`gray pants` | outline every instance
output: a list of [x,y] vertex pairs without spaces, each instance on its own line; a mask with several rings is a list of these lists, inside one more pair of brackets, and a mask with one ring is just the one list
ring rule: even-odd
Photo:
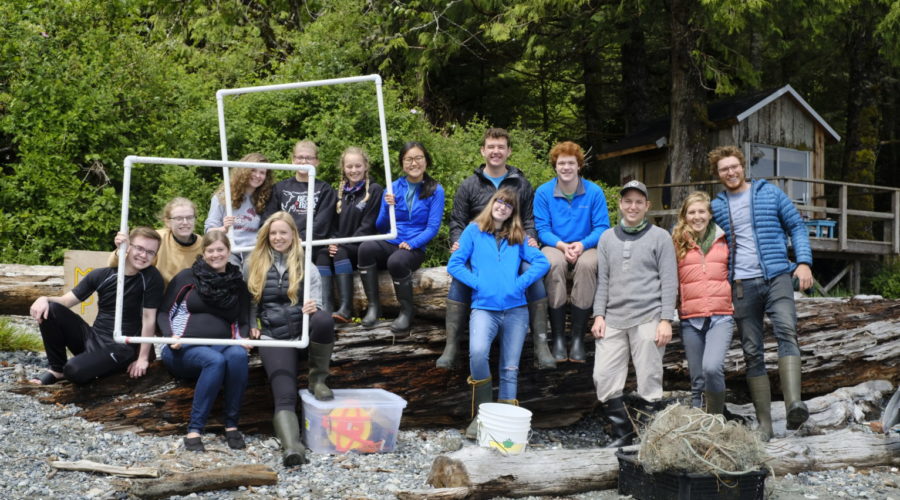
[[724,358],[730,346],[734,324],[733,318],[728,317],[711,326],[709,317],[704,323],[703,328],[698,330],[686,319],[681,320],[680,329],[685,352],[688,362],[691,381],[692,407],[701,407],[703,391],[718,392],[725,392],[724,367]]
[[659,348],[655,343],[656,331],[659,319],[623,330],[607,326],[604,338],[595,340],[595,359],[593,378],[598,400],[604,402],[612,398],[622,396],[628,373],[629,358],[633,361],[637,382],[637,394],[646,401],[651,402],[658,401],[662,397],[663,361],[665,346]]

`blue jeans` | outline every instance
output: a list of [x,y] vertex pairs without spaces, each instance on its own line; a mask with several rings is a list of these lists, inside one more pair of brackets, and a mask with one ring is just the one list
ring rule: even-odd
[[700,407],[702,403],[702,395],[704,391],[715,392],[722,392],[726,391],[724,375],[724,359],[731,343],[734,320],[730,317],[725,317],[714,325],[705,323],[703,329],[697,329],[686,319],[680,320],[680,330],[690,372],[692,399],[692,407]]
[[489,361],[491,346],[495,338],[500,334],[500,359],[499,366],[500,382],[498,400],[516,400],[518,367],[527,330],[529,316],[527,306],[521,306],[503,311],[472,310],[470,318],[469,355],[470,372],[474,380],[482,380],[491,376]]
[[[470,305],[471,301],[472,290],[466,285],[455,278],[452,278],[448,293],[448,300]],[[542,279],[539,279],[526,289],[526,301],[530,304],[536,301],[547,297],[547,293]],[[519,270],[520,275],[530,268],[531,264],[522,260]]]
[[188,379],[197,379],[195,389],[188,431],[202,433],[215,400],[224,384],[224,422],[226,428],[237,427],[241,402],[248,378],[248,355],[246,349],[240,346],[218,346],[184,345],[175,351],[166,344],[162,350],[162,360],[165,365],[177,378]]
[[778,344],[778,357],[800,355],[797,339],[796,326],[797,321],[791,274],[785,273],[767,281],[763,278],[757,278],[735,281],[732,287],[734,312],[734,319],[741,338],[748,378],[766,375],[764,355],[764,329],[763,316],[767,314],[772,324],[773,332]]

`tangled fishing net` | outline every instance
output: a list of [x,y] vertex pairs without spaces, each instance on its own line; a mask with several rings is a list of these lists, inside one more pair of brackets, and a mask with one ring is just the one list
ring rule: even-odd
[[708,414],[701,410],[680,405],[671,405],[657,414],[643,431],[638,459],[646,472],[681,472],[723,475],[737,475],[759,470],[763,466],[767,456],[763,444],[754,432],[741,424],[727,421],[720,415]]

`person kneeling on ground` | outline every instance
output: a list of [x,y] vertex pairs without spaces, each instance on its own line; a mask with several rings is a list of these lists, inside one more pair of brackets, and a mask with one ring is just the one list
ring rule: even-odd
[[[132,378],[144,376],[153,351],[151,344],[129,345],[117,343],[113,338],[115,317],[118,267],[105,267],[91,271],[69,292],[59,297],[40,297],[31,305],[30,314],[39,324],[50,369],[30,382],[37,384],[51,384],[65,378],[79,385],[126,368]],[[125,275],[122,316],[122,335],[154,337],[156,322],[156,311],[162,299],[164,284],[159,271],[151,265],[160,245],[160,236],[154,229],[139,226],[130,232],[125,257],[124,271]],[[95,291],[98,295],[98,313],[93,326],[89,326],[81,317],[68,309],[89,299]],[[67,360],[66,348],[75,356]]]
[[[225,232],[215,230],[206,233],[202,239],[202,252],[191,268],[179,272],[168,285],[157,319],[161,332],[166,336],[181,338],[229,339],[247,338],[249,334],[249,295],[239,267],[229,262],[231,246]],[[196,380],[188,432],[184,439],[185,448],[191,451],[204,451],[201,436],[215,399],[224,386],[225,439],[231,449],[245,448],[244,438],[237,428],[240,407],[248,377],[248,347],[236,345],[221,345],[171,344],[163,347],[161,356],[164,364],[176,377]]]

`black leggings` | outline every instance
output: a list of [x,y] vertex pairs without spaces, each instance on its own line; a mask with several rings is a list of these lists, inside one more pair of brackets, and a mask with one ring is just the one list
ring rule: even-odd
[[376,241],[366,241],[361,244],[359,250],[358,261],[359,267],[367,267],[377,264],[379,269],[388,269],[393,279],[397,280],[408,277],[421,266],[425,259],[425,252],[419,249],[409,250],[401,250],[398,246],[382,240]]
[[[59,303],[50,302],[48,316],[40,324],[40,329],[49,364],[51,370],[64,373],[65,378],[77,384],[84,384],[96,378],[125,369],[135,358],[135,351],[129,346],[108,343],[112,340],[104,340],[78,315]],[[75,355],[67,361],[66,348]]]
[[315,255],[315,266],[320,267],[331,266],[333,262],[337,262],[345,259],[350,261],[354,269],[357,268],[358,254],[360,243],[352,243],[348,244],[339,244],[337,251],[333,257],[328,254],[327,246],[325,252],[320,252]]
[[[301,350],[295,348],[273,347],[260,347],[259,352],[270,383],[275,407],[275,413],[284,410],[296,411],[297,401],[297,380],[299,372]],[[310,318],[310,342],[321,344],[330,344],[334,342],[334,321],[329,313],[318,310]]]

